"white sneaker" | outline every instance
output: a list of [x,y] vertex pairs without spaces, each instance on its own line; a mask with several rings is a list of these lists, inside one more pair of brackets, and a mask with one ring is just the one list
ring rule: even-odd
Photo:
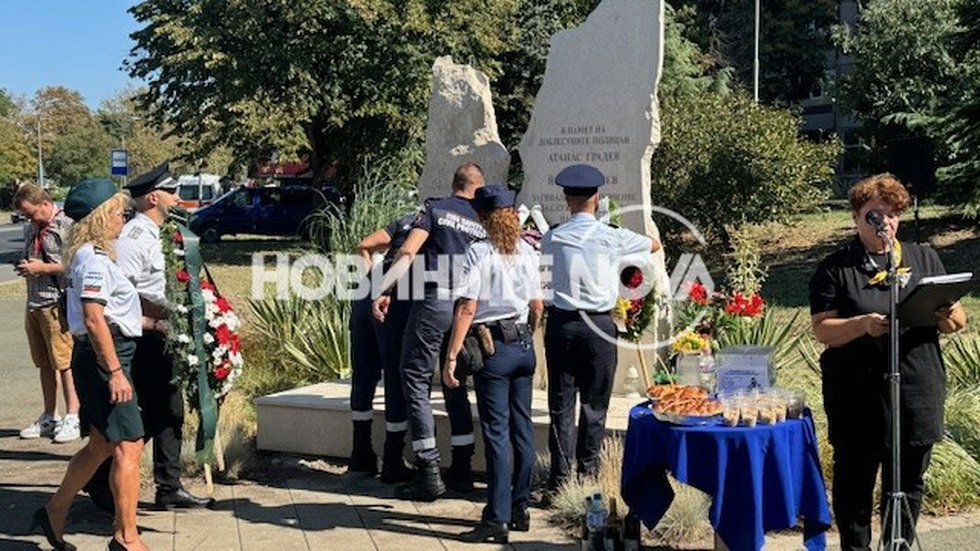
[[67,414],[58,425],[54,432],[53,442],[58,443],[66,443],[71,442],[80,438],[80,422],[78,416],[73,414]]
[[30,426],[20,431],[20,438],[25,439],[35,439],[44,436],[49,437],[53,435],[60,421],[52,417],[48,414],[44,413]]

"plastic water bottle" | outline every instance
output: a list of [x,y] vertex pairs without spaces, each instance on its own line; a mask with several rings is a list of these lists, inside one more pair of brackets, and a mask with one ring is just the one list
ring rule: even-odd
[[622,389],[627,398],[640,398],[640,382],[638,369],[634,365],[630,365],[622,384]]
[[710,349],[706,347],[701,353],[699,359],[699,375],[700,385],[707,390],[709,394],[715,392],[716,381],[715,362]]
[[599,491],[593,494],[589,511],[587,515],[587,523],[590,536],[591,547],[592,551],[605,551],[604,532],[607,516],[608,514],[602,500],[602,495]]

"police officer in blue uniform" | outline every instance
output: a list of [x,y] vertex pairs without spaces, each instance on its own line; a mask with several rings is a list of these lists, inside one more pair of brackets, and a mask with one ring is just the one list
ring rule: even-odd
[[485,237],[485,232],[471,203],[475,191],[484,185],[484,176],[479,166],[468,162],[456,170],[453,181],[453,195],[447,198],[427,200],[423,210],[417,215],[410,232],[385,277],[380,296],[374,302],[374,315],[380,321],[384,321],[391,299],[388,294],[399,278],[409,270],[416,254],[420,252],[424,255],[427,280],[424,285],[424,297],[413,301],[403,340],[401,365],[406,404],[418,471],[412,482],[395,490],[398,497],[421,501],[433,501],[445,492],[446,487],[463,492],[473,490],[471,460],[475,445],[471,409],[464,384],[454,389],[442,387],[451,426],[452,462],[444,482],[439,470],[439,453],[436,446],[435,429],[430,400],[432,373],[438,368],[440,352],[452,322],[453,308],[454,263],[461,264],[469,243]]
[[[548,371],[548,396],[551,427],[549,432],[550,470],[548,489],[552,492],[569,477],[573,456],[577,462],[577,473],[592,474],[598,470],[598,456],[605,433],[605,422],[617,360],[617,347],[614,340],[617,331],[610,313],[617,300],[619,281],[619,259],[624,256],[658,251],[660,244],[656,239],[603,224],[596,219],[599,197],[598,189],[605,183],[605,176],[595,167],[580,164],[567,167],[556,176],[555,183],[562,187],[571,216],[569,220],[545,234],[541,246],[542,255],[550,256],[552,263],[551,296],[547,303],[548,320],[545,333],[545,348]],[[577,436],[574,421],[575,393],[579,394],[580,408]]]
[[[541,318],[543,305],[538,252],[521,238],[521,227],[514,208],[515,193],[503,187],[494,185],[478,189],[474,202],[488,235],[488,239],[475,242],[470,246],[463,269],[463,285],[457,305],[443,372],[443,384],[451,388],[457,386],[457,365],[473,372],[487,465],[488,497],[481,521],[475,528],[461,536],[464,541],[507,543],[510,530],[529,531],[528,501],[535,455],[531,410],[532,383],[536,363],[532,335]],[[492,350],[481,350],[480,332],[492,339]]]
[[[416,475],[414,469],[407,467],[403,458],[404,438],[408,429],[400,367],[401,343],[411,303],[395,291],[383,324],[371,315],[373,299],[370,295],[353,303],[350,327],[352,350],[351,410],[353,429],[353,445],[349,471],[373,473],[377,472],[377,457],[372,447],[371,434],[375,388],[384,373],[386,433],[382,463],[381,480],[386,483],[406,482]],[[361,258],[369,281],[375,255],[387,250],[382,261],[382,269],[389,269],[396,253],[405,241],[415,217],[414,212],[395,220],[365,237],[358,245],[358,253]]]

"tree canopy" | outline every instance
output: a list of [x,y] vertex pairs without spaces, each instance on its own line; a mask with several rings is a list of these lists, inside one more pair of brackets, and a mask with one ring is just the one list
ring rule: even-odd
[[[831,49],[830,29],[837,20],[836,0],[766,0],[760,3],[760,100],[784,105],[806,98],[822,83],[826,69],[826,52]],[[755,0],[672,0],[675,7],[696,7],[696,21],[691,26],[691,37],[719,69],[728,68],[734,71],[734,79],[740,88],[751,91],[753,82]]]
[[500,72],[495,56],[511,41],[518,0],[199,0],[184,2],[145,0],[129,10],[143,27],[131,35],[136,44],[127,65],[131,76],[148,81],[149,88],[139,99],[155,123],[172,125],[172,134],[196,138],[188,147],[188,156],[203,156],[222,143],[228,145],[236,158],[251,160],[309,152],[316,173],[330,161],[339,161],[342,169],[352,170],[362,155],[392,153],[422,136],[428,96],[431,64],[438,55],[452,54],[457,62],[469,63],[494,77]]

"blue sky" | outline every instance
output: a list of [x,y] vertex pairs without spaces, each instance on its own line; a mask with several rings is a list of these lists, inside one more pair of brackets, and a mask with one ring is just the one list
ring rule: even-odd
[[132,45],[129,34],[137,29],[137,24],[127,10],[135,0],[0,0],[0,87],[16,95],[32,96],[37,89],[47,86],[61,85],[80,92],[90,108],[96,109],[101,101],[130,86],[139,86],[139,82],[129,78],[120,68]]

